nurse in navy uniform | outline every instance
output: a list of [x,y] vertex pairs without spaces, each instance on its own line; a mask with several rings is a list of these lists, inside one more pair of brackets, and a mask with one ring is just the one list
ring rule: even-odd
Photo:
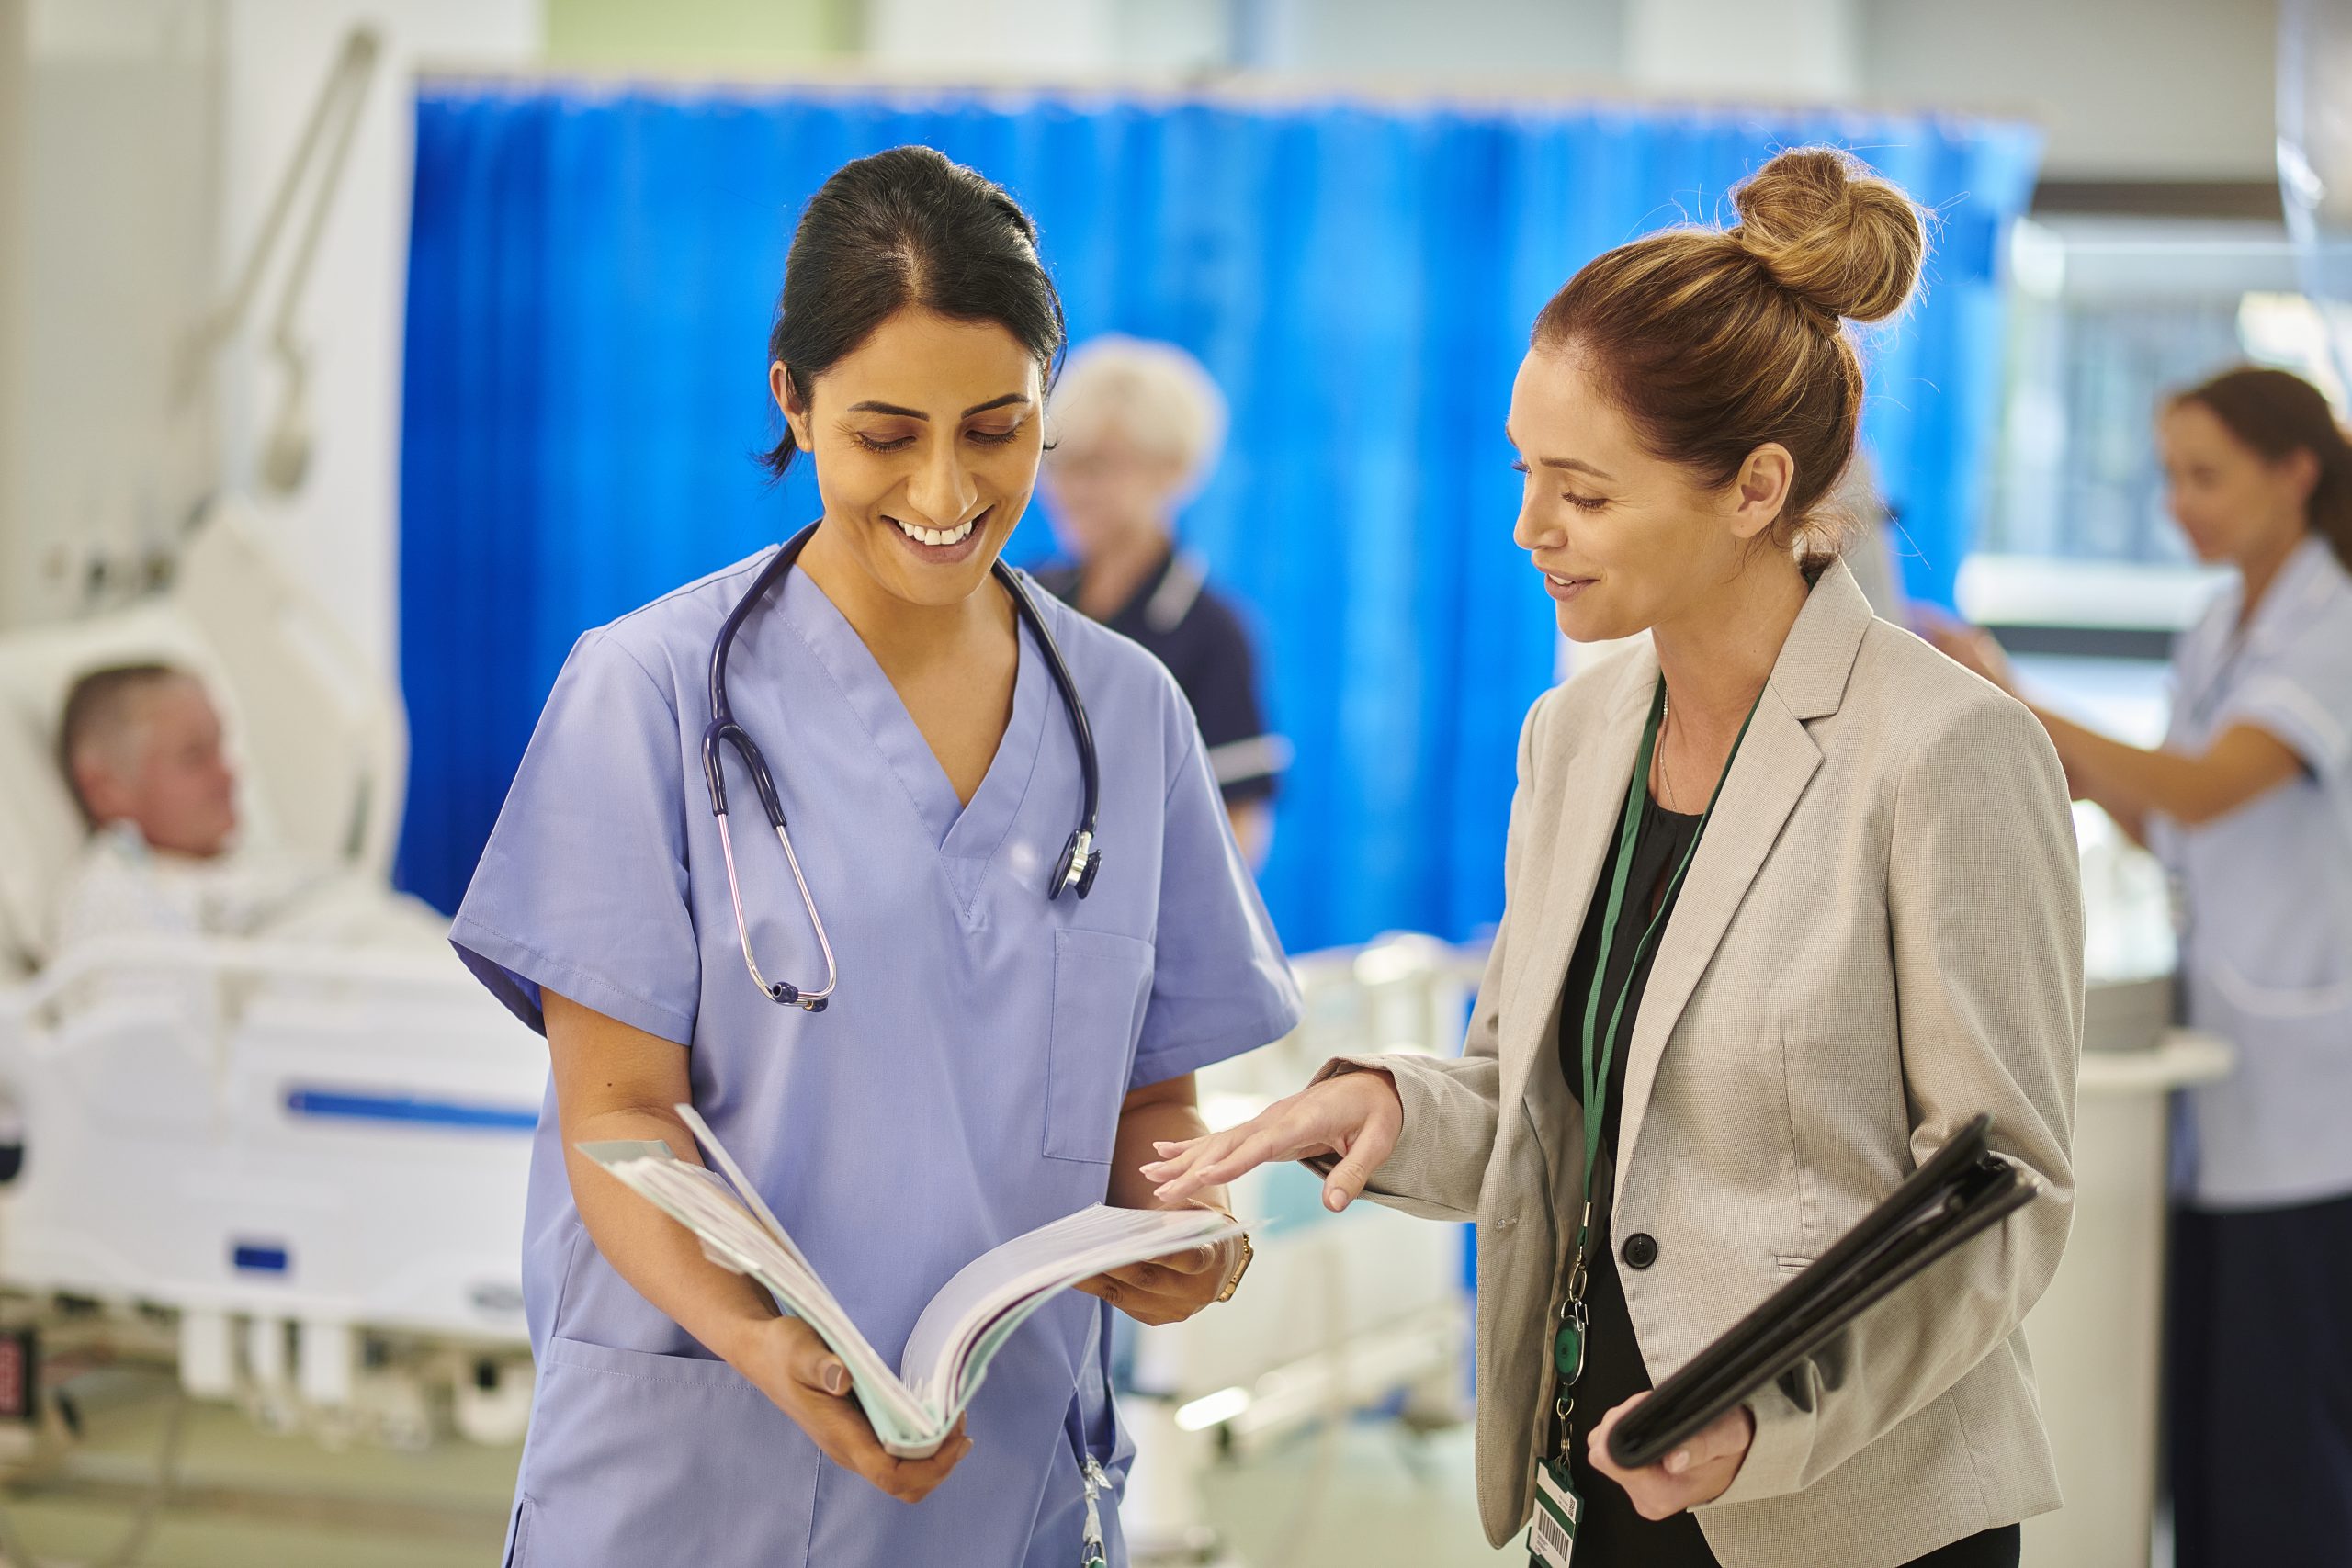
[[1271,838],[1271,803],[1291,748],[1264,722],[1251,638],[1234,605],[1209,586],[1204,561],[1174,543],[1174,517],[1214,471],[1227,424],[1226,404],[1215,383],[1194,356],[1173,345],[1112,334],[1092,339],[1070,355],[1053,395],[1041,489],[1069,562],[1037,573],[1042,585],[1093,619],[1142,645],[1169,668],[1193,706],[1236,837],[1253,864],[1261,863]]

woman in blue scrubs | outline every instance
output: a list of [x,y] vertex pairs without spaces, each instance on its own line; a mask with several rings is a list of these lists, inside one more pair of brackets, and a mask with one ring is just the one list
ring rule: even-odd
[[[2186,1095],[2185,1141],[2194,1172],[2176,1231],[2169,1417],[2177,1562],[2184,1568],[2352,1562],[2352,449],[2318,389],[2282,370],[2241,367],[2174,397],[2160,414],[2157,432],[2173,512],[2200,560],[2233,568],[2235,580],[2176,648],[2170,729],[2160,750],[2133,748],[2038,707],[2078,795],[2096,801],[2164,860],[2184,896],[2181,964],[2188,1022],[2231,1041],[2239,1055],[2231,1076]],[[2014,691],[2006,660],[1982,633],[1943,631],[1946,650]]]
[[[1247,1256],[1232,1244],[1105,1276],[1045,1309],[1003,1348],[960,1433],[930,1460],[897,1461],[881,1451],[835,1358],[751,1283],[706,1261],[693,1238],[574,1152],[582,1141],[651,1138],[699,1158],[673,1105],[693,1102],[886,1359],[894,1360],[926,1300],[975,1255],[1088,1203],[1152,1204],[1137,1169],[1154,1141],[1197,1134],[1192,1072],[1285,1033],[1298,1005],[1278,943],[1233,841],[1188,706],[1169,674],[1139,649],[1028,589],[1091,718],[1100,758],[1099,872],[1087,897],[1046,895],[1082,797],[1078,739],[1039,638],[991,570],[1035,483],[1045,396],[1064,326],[1028,218],[999,187],[925,148],[900,148],[843,166],[811,201],[795,234],[770,352],[772,389],[787,427],[770,466],[812,461],[824,507],[794,567],[743,620],[728,661],[731,712],[763,749],[840,979],[822,1011],[779,1004],[745,970],[819,985],[827,962],[782,849],[756,814],[737,811],[742,939],[702,766],[713,643],[774,550],[684,586],[579,640],[558,680],[452,932],[469,964],[549,1043],[552,1078],[535,1147],[524,1276],[538,1380],[508,1551],[514,1565],[1078,1564],[1093,1476],[1116,1486],[1125,1457],[1101,1373],[1109,1306],[1152,1323],[1185,1317],[1228,1289]],[[729,761],[730,792],[749,801],[751,782]],[[1125,1557],[1106,1495],[1110,1561]]]

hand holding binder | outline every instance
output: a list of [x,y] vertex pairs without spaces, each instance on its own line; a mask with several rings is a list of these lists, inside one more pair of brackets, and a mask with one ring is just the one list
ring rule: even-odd
[[1989,1151],[1990,1118],[1978,1116],[1818,1259],[1702,1351],[1615,1423],[1606,1444],[1610,1459],[1628,1471],[1656,1462],[1811,1355],[1862,1313],[1951,1251],[2031,1201],[2040,1189],[2030,1174]]
[[1642,1517],[1656,1521],[1713,1502],[1735,1483],[1754,1442],[1757,1428],[1751,1413],[1739,1405],[1670,1450],[1663,1461],[1650,1466],[1628,1470],[1615,1466],[1607,1445],[1616,1425],[1652,1395],[1640,1392],[1604,1415],[1588,1439],[1588,1458],[1595,1472],[1619,1484]]

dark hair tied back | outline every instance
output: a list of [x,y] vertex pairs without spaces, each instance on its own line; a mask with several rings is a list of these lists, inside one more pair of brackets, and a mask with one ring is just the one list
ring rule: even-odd
[[[783,363],[796,395],[806,402],[813,380],[863,344],[885,321],[911,305],[959,321],[993,321],[1009,331],[1038,361],[1048,383],[1067,335],[1059,298],[1038,256],[1036,225],[1001,186],[931,148],[909,144],[854,161],[836,171],[808,204],[795,231],[769,345],[770,363]],[[797,449],[788,428],[762,461],[779,479],[788,470]]]

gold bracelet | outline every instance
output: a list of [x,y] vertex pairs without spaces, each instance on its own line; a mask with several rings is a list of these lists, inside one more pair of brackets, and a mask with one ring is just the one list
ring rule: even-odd
[[[1254,1257],[1254,1249],[1245,1228],[1239,1235],[1240,1256],[1232,1272],[1225,1281],[1214,1301],[1220,1304],[1230,1301],[1236,1292]],[[1229,1212],[1209,1205],[1213,1211],[1221,1213],[1232,1224],[1240,1224],[1238,1217]]]

